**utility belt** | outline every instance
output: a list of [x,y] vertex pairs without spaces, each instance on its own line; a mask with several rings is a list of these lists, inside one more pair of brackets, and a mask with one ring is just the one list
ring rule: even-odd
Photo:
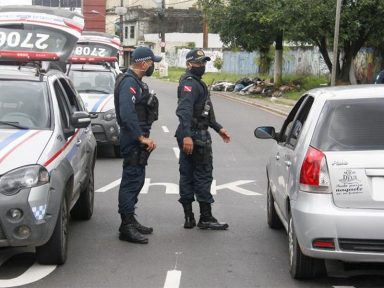
[[194,163],[199,164],[209,164],[212,158],[212,143],[211,136],[207,129],[198,129],[196,130],[192,130],[192,137],[194,146],[192,155],[192,159]]
[[[148,164],[148,160],[151,153],[152,152],[147,151],[147,145],[143,144],[139,143],[141,144],[135,146],[129,153],[129,155],[124,158],[124,164],[135,166],[138,165],[142,166],[146,166]],[[147,134],[148,135],[143,135],[146,137],[150,136]]]
[[194,130],[206,130],[210,127],[209,126],[207,119],[205,119],[198,121],[197,118],[193,118],[192,121],[191,129]]

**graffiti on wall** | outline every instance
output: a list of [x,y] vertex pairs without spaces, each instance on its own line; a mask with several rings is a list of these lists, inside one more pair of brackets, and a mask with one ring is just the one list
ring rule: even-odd
[[[283,57],[283,74],[326,75],[331,73],[317,47],[298,47],[293,46],[284,48]],[[259,52],[250,52],[240,51],[236,52],[230,51],[210,50],[204,50],[207,56],[211,57],[212,61],[208,62],[206,68],[207,72],[217,72],[218,70],[213,66],[213,62],[216,57],[223,58],[223,66],[221,70],[223,72],[241,75],[250,75],[259,73],[259,68],[257,64],[259,56]],[[354,62],[354,67],[356,78],[359,83],[373,83],[377,74],[383,69],[381,65],[382,59],[377,51],[371,48],[362,48],[358,54]],[[188,48],[179,49],[174,53],[167,53],[166,58],[169,66],[180,67],[185,67],[185,57],[189,50]],[[270,75],[273,76],[273,63],[271,63]],[[332,59],[332,52],[330,51],[328,56]]]

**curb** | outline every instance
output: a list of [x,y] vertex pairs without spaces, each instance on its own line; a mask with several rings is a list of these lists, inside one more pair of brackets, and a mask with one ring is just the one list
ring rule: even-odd
[[[283,116],[287,116],[293,106],[288,105],[278,104],[269,103],[263,104],[262,101],[266,102],[266,100],[258,100],[250,98],[246,96],[235,96],[229,95],[225,93],[215,92],[217,91],[211,91],[211,95],[218,96],[237,101],[249,104],[263,109]],[[282,109],[277,106],[277,105],[281,106],[279,107],[285,107]]]

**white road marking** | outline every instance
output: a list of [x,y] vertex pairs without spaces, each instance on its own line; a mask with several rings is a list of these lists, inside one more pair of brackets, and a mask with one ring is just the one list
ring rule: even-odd
[[35,264],[31,266],[28,270],[19,276],[15,278],[12,279],[0,280],[0,288],[10,287],[14,287],[29,284],[37,281],[45,277],[51,273],[55,270],[57,266],[55,265],[40,265],[36,263]]
[[[239,187],[238,186],[250,183],[255,182],[254,180],[240,180],[227,183],[220,185],[216,186],[216,180],[214,179],[211,185],[211,194],[216,195],[218,190],[228,189],[240,194],[248,196],[259,196],[263,194],[255,192],[250,190]],[[140,192],[140,194],[148,194],[150,186],[165,186],[165,194],[172,194],[176,195],[179,194],[179,185],[174,183],[164,182],[159,182],[151,183],[151,178],[145,178],[144,186]],[[121,178],[103,187],[95,191],[97,192],[105,192],[119,185],[121,180]]]
[[162,126],[162,130],[166,133],[169,133],[169,129],[165,126]]
[[167,276],[163,287],[166,288],[179,288],[180,284],[181,275],[181,271],[179,270],[171,270],[167,272]]
[[173,147],[173,150],[177,159],[179,159],[180,151],[178,147]]
[[164,186],[165,188],[165,194],[175,194],[175,195],[179,194],[179,187],[177,184],[171,183],[151,183],[150,178],[146,178],[145,181],[144,185],[141,191],[140,190],[140,194],[148,194],[148,193],[150,186]]
[[252,180],[238,180],[240,181],[236,181],[232,182],[217,186],[216,189],[216,191],[222,189],[229,189],[241,194],[249,196],[257,196],[262,195],[262,194],[255,192],[243,188],[237,187],[240,185],[251,183],[256,181]]
[[120,177],[119,179],[101,188],[100,188],[94,192],[105,192],[119,185],[120,185],[121,179]]

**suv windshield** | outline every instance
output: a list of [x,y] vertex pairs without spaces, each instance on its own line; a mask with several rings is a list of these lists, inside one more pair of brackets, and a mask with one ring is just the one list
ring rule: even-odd
[[71,70],[69,75],[74,84],[75,88],[80,93],[91,93],[112,94],[114,93],[115,78],[114,74],[110,71],[99,71],[75,70]]
[[384,108],[383,99],[358,99],[350,100],[337,100],[327,101],[324,107],[316,127],[314,136],[312,139],[311,145],[318,148],[323,151],[346,151],[369,150],[384,150]]
[[34,129],[40,130],[41,129],[46,129],[50,127],[50,111],[48,98],[45,85],[43,82],[23,81],[18,81],[0,80],[0,128],[13,129],[17,128]]

